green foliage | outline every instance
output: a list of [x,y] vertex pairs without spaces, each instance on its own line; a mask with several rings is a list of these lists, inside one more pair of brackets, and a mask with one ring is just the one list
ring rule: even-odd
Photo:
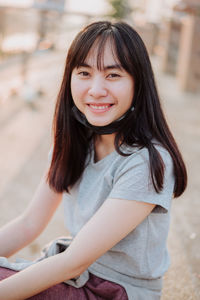
[[108,15],[111,17],[117,19],[123,19],[127,17],[130,14],[131,10],[130,6],[129,5],[128,0],[108,0],[108,2],[111,6],[112,8],[112,12]]

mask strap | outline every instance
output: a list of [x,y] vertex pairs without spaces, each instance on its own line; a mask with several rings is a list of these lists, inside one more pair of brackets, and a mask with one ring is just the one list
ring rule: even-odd
[[134,106],[133,106],[123,115],[120,118],[105,126],[95,126],[89,123],[86,118],[84,114],[80,112],[76,106],[74,105],[72,108],[72,113],[76,120],[80,122],[82,124],[89,129],[90,129],[97,134],[103,135],[104,134],[111,134],[117,132],[123,124],[124,121],[123,120],[128,116],[130,112],[134,111]]

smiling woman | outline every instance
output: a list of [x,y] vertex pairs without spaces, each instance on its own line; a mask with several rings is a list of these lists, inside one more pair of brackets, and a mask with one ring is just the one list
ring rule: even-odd
[[[43,178],[32,201],[23,214],[0,230],[0,255],[9,256],[29,243],[39,235],[48,223],[63,197],[65,223],[71,235],[70,239],[55,242],[52,247],[45,249],[45,253],[58,254],[41,258],[37,263],[13,275],[12,266],[4,258],[0,260],[7,269],[0,267],[0,278],[7,278],[0,282],[0,300],[23,299],[34,296],[30,299],[70,299],[157,300],[161,298],[162,278],[169,265],[169,257],[166,245],[169,225],[171,202],[172,198],[180,196],[186,188],[187,178],[185,166],[178,148],[166,122],[160,103],[149,58],[143,42],[135,30],[126,23],[102,21],[90,24],[77,35],[68,51],[63,79],[57,100],[54,118],[54,141],[50,156],[50,165]],[[13,269],[21,270],[16,263]]]
[[105,44],[103,49],[101,49],[102,53],[102,66],[97,66],[99,51],[99,47],[98,42],[91,48],[85,62],[79,66],[78,66],[72,71],[71,84],[71,90],[73,99],[76,106],[85,116],[90,124],[97,126],[104,126],[109,124],[118,119],[127,112],[127,111],[132,105],[134,93],[134,81],[132,76],[125,70],[124,70],[119,61],[116,61],[116,55],[113,54],[114,49],[113,48],[112,41],[108,40]]

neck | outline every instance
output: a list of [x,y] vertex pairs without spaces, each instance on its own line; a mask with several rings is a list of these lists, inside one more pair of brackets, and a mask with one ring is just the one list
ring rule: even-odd
[[103,158],[108,155],[115,150],[114,142],[115,136],[117,134],[111,134],[107,135],[96,135],[94,140],[95,154],[95,161],[101,160]]
[[116,134],[114,132],[113,134],[105,135],[96,135],[95,140],[95,146],[101,145],[108,149],[113,149],[114,147],[114,142]]

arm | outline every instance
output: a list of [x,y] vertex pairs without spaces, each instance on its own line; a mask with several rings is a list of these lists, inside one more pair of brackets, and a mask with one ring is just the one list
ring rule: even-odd
[[[0,283],[0,298],[7,300],[15,299],[24,299],[34,295],[58,283],[80,275],[85,269],[122,239],[135,228],[138,224],[144,220],[156,205],[134,201],[115,199],[107,199],[96,213],[80,231],[75,238],[69,248],[64,252],[55,256],[48,258],[5,280]],[[14,292],[16,293],[11,296],[9,292],[11,287]]]
[[31,202],[23,214],[22,214],[15,219],[4,226],[0,230],[0,256],[8,257],[12,255],[22,248],[24,247],[34,240],[44,229],[50,220],[61,200],[61,194],[58,194],[51,190],[44,176],[41,181]]

